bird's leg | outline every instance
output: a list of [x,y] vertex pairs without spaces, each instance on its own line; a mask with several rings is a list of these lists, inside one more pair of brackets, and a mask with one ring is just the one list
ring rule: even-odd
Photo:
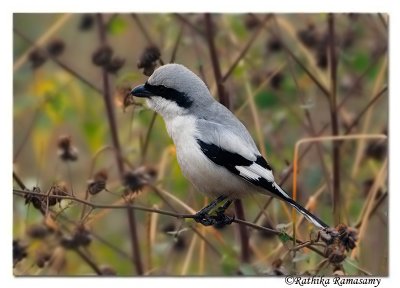
[[228,200],[228,201],[224,203],[224,205],[218,208],[216,212],[217,213],[216,218],[215,217],[216,223],[214,223],[220,227],[231,224],[234,221],[234,217],[231,217],[224,214],[224,213],[229,206],[230,206],[233,201],[234,200]]
[[216,221],[215,217],[210,216],[209,213],[212,209],[227,198],[227,196],[220,195],[217,199],[216,199],[211,202],[205,207],[195,214],[194,220],[197,222],[202,224],[206,226],[212,225],[216,223]]

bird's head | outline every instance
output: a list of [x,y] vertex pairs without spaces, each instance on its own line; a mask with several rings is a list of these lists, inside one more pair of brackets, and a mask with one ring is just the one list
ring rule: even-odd
[[167,64],[156,69],[146,82],[145,84],[135,87],[129,94],[138,97],[146,98],[148,106],[166,119],[181,115],[189,114],[206,106],[214,101],[205,83],[194,73],[184,66],[179,64]]

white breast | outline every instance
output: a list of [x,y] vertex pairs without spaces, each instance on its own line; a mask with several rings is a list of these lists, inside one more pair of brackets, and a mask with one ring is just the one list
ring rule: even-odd
[[212,197],[216,197],[222,195],[230,196],[240,198],[242,194],[248,193],[252,188],[249,184],[237,176],[231,173],[223,167],[217,165],[207,158],[202,152],[196,140],[196,136],[198,132],[196,128],[196,119],[192,116],[177,116],[172,119],[166,121],[167,130],[174,142],[176,147],[177,159],[182,171],[183,175],[201,192]]

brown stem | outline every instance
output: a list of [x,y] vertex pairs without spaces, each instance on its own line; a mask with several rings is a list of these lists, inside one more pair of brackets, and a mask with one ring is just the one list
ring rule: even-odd
[[245,56],[254,42],[257,38],[262,30],[263,27],[268,20],[271,19],[272,15],[271,16],[270,14],[265,16],[265,17],[260,23],[256,30],[251,37],[247,43],[234,61],[229,68],[222,78],[222,82],[225,82],[239,63]]
[[101,270],[95,262],[88,256],[79,249],[77,248],[73,250],[81,257],[79,258],[81,258],[95,271],[97,275],[101,275],[103,274]]
[[44,50],[39,47],[37,47],[35,43],[21,32],[15,28],[13,30],[15,34],[19,35],[19,36],[31,45],[36,49],[40,49],[44,51],[48,57],[63,69],[72,75],[76,78],[90,87],[96,91],[100,93],[104,93],[102,91],[88,80],[66,64],[57,58],[49,54]]
[[[337,63],[335,47],[335,32],[334,28],[335,24],[333,14],[329,14],[328,17],[329,41],[330,72],[330,91],[330,112],[332,131],[333,136],[339,135],[338,115],[337,110]],[[340,224],[340,205],[341,201],[340,188],[340,146],[336,140],[332,145],[333,169],[333,207],[334,221],[335,225]]]
[[205,17],[206,29],[206,34],[208,46],[210,53],[212,66],[217,86],[217,90],[220,102],[229,109],[230,105],[229,98],[226,93],[223,83],[220,65],[219,63],[219,59],[215,45],[214,40],[214,31],[212,26],[211,17],[210,13],[206,13],[204,17]]
[[[354,127],[355,127],[362,117],[375,102],[388,90],[386,85],[361,111],[353,121],[348,127],[343,135],[348,135]],[[283,176],[279,183],[281,187],[289,178],[293,172],[293,167],[292,165],[288,169],[287,173]],[[272,202],[273,198],[269,199],[266,202],[256,217],[254,221],[256,223],[263,213],[264,210],[268,208],[268,207]],[[299,156],[299,163],[303,159],[312,147],[313,144],[307,144],[304,149]],[[316,136],[320,136],[329,127],[329,123],[326,123],[316,134]],[[350,97],[346,97],[338,106],[338,110],[345,102],[345,99],[347,99]],[[339,144],[344,143],[342,142],[338,142]]]
[[[242,250],[241,248],[241,261],[247,263],[251,262],[250,261],[250,252],[249,239],[248,230],[243,226],[239,226],[239,232]],[[235,208],[235,212],[237,219],[241,220],[245,220],[245,216],[242,201],[238,199],[234,201]]]
[[[116,124],[110,87],[108,73],[104,67],[102,68],[103,90],[103,94],[108,120],[110,127],[112,141],[116,152],[116,157],[117,165],[121,180],[122,182],[124,175],[124,169],[123,160],[118,137]],[[137,232],[137,229],[134,211],[130,208],[127,208],[127,215],[129,224],[129,228],[131,237],[131,243],[133,255],[134,263],[136,270],[137,274],[142,275],[144,272],[141,257]],[[105,25],[104,27],[103,19],[101,14],[97,14],[97,19],[98,23],[100,44],[105,46],[107,43]]]
[[154,126],[155,121],[157,117],[157,113],[155,112],[153,112],[152,118],[149,126],[147,131],[144,143],[142,147],[143,147],[142,152],[141,163],[144,164],[145,162],[148,149],[151,132]]
[[[54,197],[54,198],[70,200],[85,204],[95,209],[125,209],[129,207],[136,210],[153,213],[156,213],[168,216],[175,217],[179,219],[192,219],[197,215],[193,214],[181,214],[176,212],[172,212],[158,209],[139,206],[133,205],[105,205],[94,203],[80,199],[76,197],[56,195],[48,195],[40,193],[30,191],[26,190],[13,189],[13,193],[16,195],[25,195],[29,194],[34,195],[39,195],[44,198],[49,197]],[[246,221],[237,218],[232,221],[243,226],[247,226],[257,230],[264,231],[278,235],[283,234],[280,231],[268,228]],[[315,248],[311,246],[306,248],[308,248],[323,256],[322,252]],[[303,244],[304,242],[296,238],[296,243]],[[194,227],[190,227],[199,235],[202,233],[196,231]],[[216,249],[217,254],[221,255],[219,251]],[[210,244],[213,249],[214,249],[209,241],[205,241]],[[167,201],[166,203],[170,205]]]
[[175,42],[175,43],[172,54],[171,55],[170,63],[174,63],[176,58],[177,52],[179,47],[179,43],[180,45],[184,30],[184,26],[185,25],[181,24],[180,30],[179,30],[177,38]]
[[189,27],[194,31],[198,33],[199,35],[204,36],[206,36],[205,35],[204,31],[203,31],[197,26],[192,23],[185,17],[181,14],[174,13],[176,14],[173,14],[177,19]]
[[13,177],[14,179],[20,187],[21,189],[25,190],[26,188],[26,187],[18,175],[13,171]]

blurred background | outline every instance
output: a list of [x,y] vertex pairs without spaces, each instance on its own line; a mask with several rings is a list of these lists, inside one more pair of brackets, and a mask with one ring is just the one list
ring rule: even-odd
[[[388,22],[387,15],[372,14],[52,14],[14,14],[14,63],[13,70],[14,110],[13,165],[14,195],[13,266],[15,275],[256,275],[272,276],[292,274],[301,275],[388,275],[387,131],[388,123]],[[155,68],[170,62],[182,63],[202,78],[216,98],[223,101],[248,128],[261,151],[273,168],[276,180],[290,193],[295,187],[297,201],[333,227],[341,222],[358,230],[357,248],[327,253],[326,247],[317,247],[322,254],[306,248],[293,249],[293,242],[286,237],[293,234],[292,222],[297,221],[296,237],[304,241],[317,238],[317,233],[309,223],[291,215],[291,209],[279,201],[258,194],[242,200],[247,221],[282,233],[278,237],[267,230],[246,228],[250,251],[245,256],[237,223],[224,227],[203,227],[195,222],[157,213],[126,209],[127,203],[149,208],[185,214],[196,212],[211,200],[196,192],[180,172],[173,145],[166,132],[163,120],[142,104],[125,97],[132,87],[144,83]],[[351,140],[304,143],[300,146],[297,161],[294,157],[295,144],[303,138],[356,134]],[[298,173],[297,184],[293,186],[293,166],[296,162]],[[84,205],[80,199],[100,206]],[[339,260],[328,255],[348,256]],[[38,196],[29,192],[60,197]],[[229,209],[228,214],[235,214],[234,209]]]

